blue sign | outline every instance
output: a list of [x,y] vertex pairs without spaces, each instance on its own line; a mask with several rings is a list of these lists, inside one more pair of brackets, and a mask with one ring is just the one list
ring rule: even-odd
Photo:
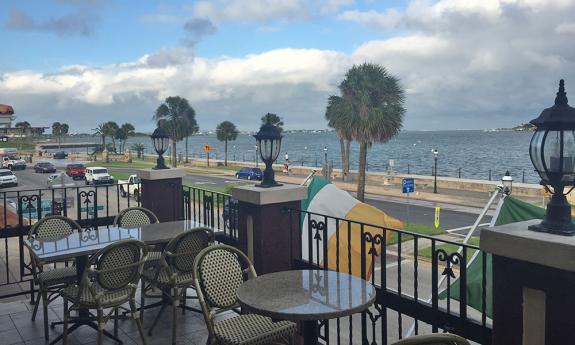
[[402,179],[402,192],[405,193],[413,193],[415,185],[414,180],[413,178],[406,178]]

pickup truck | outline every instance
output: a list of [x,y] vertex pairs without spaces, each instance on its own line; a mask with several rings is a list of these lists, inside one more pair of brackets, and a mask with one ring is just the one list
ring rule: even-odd
[[12,170],[22,169],[22,170],[26,168],[26,162],[22,159],[16,156],[4,156],[2,159],[2,168],[6,168]]
[[118,180],[118,184],[120,189],[120,193],[122,197],[126,197],[133,196],[138,203],[140,199],[141,183],[140,178],[136,175],[131,175],[128,180]]
[[101,184],[113,184],[114,180],[112,176],[110,176],[106,168],[102,167],[88,167],[85,171],[85,179],[87,185],[94,184],[94,185]]

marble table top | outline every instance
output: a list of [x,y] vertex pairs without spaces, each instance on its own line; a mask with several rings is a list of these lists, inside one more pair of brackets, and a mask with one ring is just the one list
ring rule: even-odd
[[52,240],[48,239],[40,240],[32,240],[27,242],[40,260],[51,260],[51,261],[68,259],[76,257],[90,255],[95,253],[106,246],[117,241],[128,239],[136,239],[150,245],[167,243],[173,238],[183,232],[200,227],[205,228],[205,224],[187,220],[177,221],[158,223],[143,226],[139,228],[134,228],[130,229],[110,226],[97,229],[85,230],[79,232],[75,232],[65,237]]
[[293,270],[273,273],[259,276],[243,283],[237,291],[237,297],[241,306],[249,311],[277,319],[299,321],[331,319],[350,315],[364,310],[373,304],[376,296],[376,290],[370,283],[357,277],[341,272],[317,270]]

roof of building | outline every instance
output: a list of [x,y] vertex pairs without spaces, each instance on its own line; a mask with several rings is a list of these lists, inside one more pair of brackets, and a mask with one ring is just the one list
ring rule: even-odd
[[12,106],[3,104],[0,104],[0,114],[6,115],[5,114],[11,115],[14,114],[14,110],[13,110]]

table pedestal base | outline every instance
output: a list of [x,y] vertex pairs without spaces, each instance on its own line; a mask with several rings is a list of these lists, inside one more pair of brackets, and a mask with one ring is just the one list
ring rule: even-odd
[[302,333],[304,341],[304,345],[314,345],[318,344],[319,332],[318,322],[316,321],[303,321],[302,324],[303,330],[302,328]]
[[[97,331],[98,331],[98,325],[93,320],[90,316],[89,312],[84,316],[85,312],[81,312],[78,318],[68,323],[72,325],[68,329],[67,333],[69,335],[81,326],[85,325],[90,327]],[[122,340],[121,340],[112,334],[105,330],[103,330],[103,335],[107,336],[115,341],[119,344],[123,344]],[[58,343],[63,339],[64,335],[63,333],[49,343],[51,345]],[[62,322],[53,322],[51,325],[52,329],[56,325],[64,324]]]

